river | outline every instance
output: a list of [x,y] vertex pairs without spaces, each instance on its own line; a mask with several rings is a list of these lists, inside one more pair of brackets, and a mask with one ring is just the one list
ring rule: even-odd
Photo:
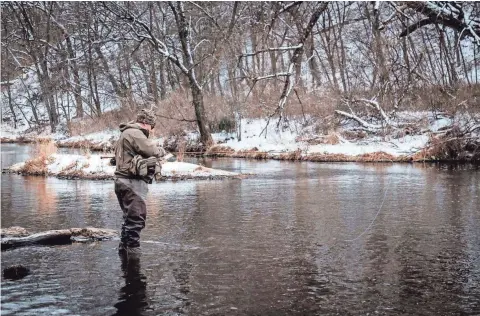
[[[27,247],[1,252],[2,267],[18,264],[26,265],[32,273],[18,281],[1,280],[1,315],[373,315],[480,315],[480,172],[477,167],[446,165],[325,163],[212,159],[199,161],[209,167],[255,175],[242,179],[165,182],[151,185],[147,203],[148,209],[147,225],[142,234],[142,256],[139,264],[125,268],[116,251],[117,241],[47,247],[43,246]],[[33,232],[55,229],[90,226],[119,229],[122,219],[111,181],[85,181],[1,174],[1,227],[22,226]],[[1,144],[2,168],[30,157],[29,146]]]

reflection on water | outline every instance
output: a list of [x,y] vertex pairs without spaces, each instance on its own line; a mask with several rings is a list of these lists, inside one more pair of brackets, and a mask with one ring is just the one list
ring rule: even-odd
[[[117,241],[54,247],[32,247],[2,252],[2,265],[25,264],[32,270],[32,274],[17,282],[2,280],[2,315],[216,315],[367,315],[480,315],[480,211],[480,173],[473,167],[394,164],[331,164],[217,159],[200,162],[219,169],[258,174],[243,180],[165,182],[149,186],[147,226],[142,235],[142,258],[128,266],[116,253]],[[2,175],[2,227],[18,225],[33,231],[71,227],[92,226],[118,229],[122,220],[111,181],[77,181]],[[11,163],[22,156],[22,147],[11,146],[9,151],[19,150],[16,155],[8,154]]]
[[117,311],[114,315],[126,315],[131,316],[140,315],[147,310],[148,306],[146,294],[146,287],[147,281],[141,270],[140,258],[128,258],[125,256],[120,256],[121,263],[121,267],[125,281],[125,285],[120,290],[119,301],[114,305]]

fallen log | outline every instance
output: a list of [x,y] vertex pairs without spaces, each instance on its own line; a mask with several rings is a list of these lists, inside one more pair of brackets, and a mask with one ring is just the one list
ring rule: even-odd
[[68,244],[74,242],[87,242],[109,240],[118,236],[117,231],[110,229],[103,229],[90,227],[82,228],[74,228],[58,230],[53,230],[27,235],[26,231],[20,227],[13,227],[11,228],[3,229],[1,233],[1,250],[31,245],[59,245]]

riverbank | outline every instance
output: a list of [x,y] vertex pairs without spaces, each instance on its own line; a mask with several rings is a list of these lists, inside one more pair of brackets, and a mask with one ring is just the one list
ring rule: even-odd
[[[26,161],[15,164],[3,170],[4,173],[16,173],[25,175],[51,176],[63,179],[113,180],[115,167],[110,164],[110,159],[103,159],[101,155],[97,154],[80,155],[68,154],[59,154],[55,153],[50,155],[41,155]],[[208,168],[203,166],[182,162],[166,162],[162,164],[162,176],[158,181],[196,179],[201,180],[209,179],[238,178],[244,176],[238,173]]]
[[[212,135],[216,145],[206,149],[198,140],[199,136],[197,132],[189,132],[163,137],[153,136],[154,141],[169,151],[181,156],[186,155],[256,159],[268,159],[298,161],[337,162],[436,162],[440,161],[480,163],[480,128],[478,116],[462,115],[452,116],[421,112],[398,112],[398,120],[402,122],[401,127],[389,128],[373,133],[362,130],[355,121],[337,122],[338,127],[326,129],[327,122],[316,119],[297,120],[290,122],[288,126],[278,129],[275,123],[269,123],[263,119],[244,119],[236,133],[220,132]],[[71,137],[62,134],[34,136],[11,133],[4,134],[2,129],[1,143],[29,143],[51,139],[57,147],[82,149],[86,152],[96,152],[111,153],[120,134],[119,130],[109,130]]]

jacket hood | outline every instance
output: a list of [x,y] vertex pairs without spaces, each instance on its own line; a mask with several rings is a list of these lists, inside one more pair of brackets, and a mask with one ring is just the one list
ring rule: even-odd
[[119,126],[121,132],[125,131],[126,130],[131,128],[135,129],[139,129],[140,130],[144,133],[147,138],[149,137],[149,132],[146,130],[140,127],[140,125],[134,121],[130,121],[132,122],[125,123],[121,123]]

